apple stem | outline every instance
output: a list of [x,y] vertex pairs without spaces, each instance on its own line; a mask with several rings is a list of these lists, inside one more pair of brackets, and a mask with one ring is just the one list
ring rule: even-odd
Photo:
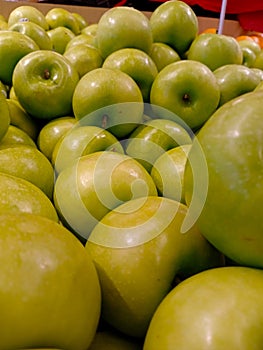
[[102,125],[101,123],[102,127],[102,128],[106,129],[108,120],[108,115],[103,115],[102,120]]
[[50,72],[47,68],[46,70],[45,68],[43,76],[45,80],[46,78],[46,80],[50,78]]
[[183,101],[188,104],[190,104],[190,97],[186,92],[183,96]]

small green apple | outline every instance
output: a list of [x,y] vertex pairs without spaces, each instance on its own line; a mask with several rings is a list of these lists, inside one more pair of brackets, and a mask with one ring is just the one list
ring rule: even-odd
[[250,68],[243,65],[229,64],[218,68],[213,72],[217,80],[220,90],[220,99],[219,106],[220,106],[232,99],[246,93],[254,90],[260,82],[260,78]]
[[163,3],[156,8],[151,15],[150,20],[153,36],[153,42],[161,42],[166,44],[170,46],[181,56],[186,52],[197,35],[199,26],[197,16],[189,5],[182,1],[174,0]]
[[40,10],[33,6],[29,5],[21,5],[16,7],[15,7],[10,13],[8,17],[8,27],[10,27],[14,24],[18,22],[28,21],[33,22],[41,26],[44,30],[48,30],[48,24],[45,18],[45,16]]
[[19,128],[10,124],[5,135],[0,141],[0,148],[6,148],[10,146],[23,144],[24,145],[28,145],[33,147],[37,147],[36,143],[34,141],[26,132]]
[[248,48],[252,50],[255,54],[257,54],[261,51],[261,47],[260,46],[256,41],[252,40],[244,39],[246,40],[242,40],[238,42],[242,49],[243,48]]
[[54,193],[54,200],[55,206],[63,222],[73,230],[79,237],[87,240],[92,229],[105,214],[120,204],[133,198],[140,197],[144,195],[157,195],[157,191],[152,178],[142,165],[132,158],[124,154],[111,151],[100,151],[79,157],[74,164],[61,171],[56,179]]
[[142,94],[140,89],[134,80],[127,74],[119,70],[108,69],[100,67],[85,74],[80,80],[75,89],[73,96],[72,103],[74,115],[78,121],[83,119],[84,125],[94,125],[108,129],[117,137],[124,137],[130,133],[142,120],[143,111],[144,107]]
[[172,63],[165,67],[159,72],[152,85],[150,97],[151,103],[155,105],[160,106],[169,110],[182,119],[190,128],[195,129],[200,127],[212,114],[216,109],[218,105],[220,97],[220,90],[213,72],[204,64],[200,62],[192,60],[182,60],[177,62]]
[[10,88],[2,82],[0,80],[0,94],[1,94],[6,98],[9,96],[10,92]]
[[11,119],[10,118],[10,113],[8,107],[8,105],[6,99],[3,94],[0,94],[0,143],[2,139],[3,139],[7,132],[10,124]]
[[152,58],[156,65],[158,70],[159,71],[166,66],[171,63],[176,62],[181,60],[180,56],[179,55],[171,46],[164,43],[158,42],[154,42],[150,53],[150,57]]
[[248,67],[252,67],[255,61],[256,57],[256,55],[254,51],[248,47],[241,47],[243,56],[243,59],[242,63],[243,65]]
[[263,50],[261,50],[256,56],[256,58],[253,65],[251,66],[254,68],[258,68],[262,70],[263,70]]
[[46,14],[45,17],[49,27],[49,29],[53,29],[57,27],[64,27],[69,29],[76,35],[80,33],[79,23],[75,15],[71,14],[73,13],[65,8],[52,7]]
[[58,53],[62,54],[65,52],[67,44],[75,37],[75,34],[70,29],[65,27],[60,26],[55,28],[54,28],[47,31],[47,34],[51,41],[53,50]]
[[78,23],[79,27],[79,29],[80,31],[88,26],[88,22],[87,21],[80,13],[76,12],[72,12],[71,14],[75,17]]
[[158,72],[157,68],[154,62],[150,56],[145,52],[141,50],[133,48],[124,48],[115,51],[106,57],[103,63],[102,67],[110,69],[118,69],[124,72],[130,76],[138,85],[142,93],[143,98],[144,102],[149,102],[150,93],[152,84]]
[[81,30],[82,35],[83,34],[86,34],[96,36],[97,29],[98,25],[98,23],[93,23],[86,26],[86,27]]
[[78,46],[81,45],[86,44],[91,46],[96,47],[95,43],[96,41],[95,36],[91,34],[87,34],[81,33],[81,34],[74,36],[67,44],[65,50],[65,52],[72,47],[76,45]]
[[69,61],[62,55],[56,52],[47,50],[38,50],[27,55],[21,59],[16,66],[13,73],[13,86],[17,97],[23,108],[32,116],[36,118],[48,120],[72,114],[72,97],[76,86],[79,80],[78,73]]
[[148,53],[150,52],[152,43],[153,41],[152,32],[149,20],[144,13],[132,7],[126,6],[119,6],[107,10],[99,19],[96,33],[97,45],[104,59],[111,53],[122,48],[135,48],[140,49]]

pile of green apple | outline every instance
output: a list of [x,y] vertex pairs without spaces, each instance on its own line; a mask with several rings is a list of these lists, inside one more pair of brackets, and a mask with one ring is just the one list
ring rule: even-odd
[[199,32],[198,18],[189,5],[179,0],[168,0],[149,15],[131,7],[115,7],[105,11],[97,23],[88,23],[82,15],[62,7],[55,7],[45,13],[32,5],[18,5],[7,17],[0,16],[0,291],[1,328],[0,350],[36,349],[65,350],[202,350],[206,349],[261,350],[263,340],[261,328],[263,320],[263,225],[261,208],[263,196],[263,52],[258,44],[249,40],[239,41],[229,35]]

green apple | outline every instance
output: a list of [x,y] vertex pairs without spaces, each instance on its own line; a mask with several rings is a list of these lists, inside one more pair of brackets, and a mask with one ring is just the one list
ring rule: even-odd
[[6,99],[9,95],[10,91],[10,87],[9,87],[0,81],[0,94],[2,94]]
[[[205,157],[207,170],[209,178],[205,201],[202,201],[197,223],[203,235],[219,250],[232,260],[241,265],[248,265],[258,267],[263,267],[262,240],[263,225],[261,218],[261,208],[263,188],[262,175],[262,164],[263,121],[262,117],[263,109],[262,101],[263,91],[259,90],[244,94],[226,103],[217,110],[199,131],[193,142],[189,157],[195,158],[197,148],[200,146]],[[190,206],[192,201],[200,202],[199,200],[204,194],[204,168],[195,168],[192,172],[191,167],[187,162],[184,177],[186,203]],[[193,191],[193,179],[195,179],[195,187]]]
[[216,268],[201,272],[184,281],[173,289],[164,299],[157,309],[151,321],[144,343],[143,350],[157,350],[162,349],[171,350],[178,349],[185,350],[194,349],[198,350],[209,349],[217,350],[226,349],[237,349],[248,350],[261,348],[263,338],[259,326],[262,322],[263,308],[262,300],[263,284],[263,274],[261,270],[240,266]]
[[103,60],[99,50],[95,47],[87,44],[80,44],[78,45],[73,45],[67,49],[65,51],[63,55],[64,57],[68,59],[73,66],[74,66],[78,73],[80,78],[90,71],[91,71],[102,66],[103,62]]
[[97,327],[100,314],[101,302],[101,291],[97,273],[93,263],[82,244],[62,225],[46,218],[36,215],[23,213],[19,215],[1,214],[0,219],[1,272],[0,285],[1,297],[0,301],[2,326],[1,349],[52,348],[74,350],[83,350],[89,347],[94,337]]
[[52,165],[42,152],[37,149],[37,148],[30,145],[25,145],[22,144],[18,145],[14,145],[4,149],[0,149],[0,171],[9,174],[19,177],[23,178],[31,182],[38,187],[50,198],[52,198],[54,185],[54,173]]
[[87,34],[81,33],[81,34],[74,36],[67,44],[65,50],[66,51],[70,48],[77,45],[77,46],[85,44],[95,47],[94,46],[96,47],[96,40],[95,36],[91,34]]
[[46,123],[41,129],[38,135],[37,140],[37,144],[40,151],[51,161],[54,148],[59,139],[77,123],[76,119],[71,116],[62,117],[56,118]]
[[161,42],[154,42],[151,49],[150,56],[155,63],[158,70],[159,71],[166,66],[171,63],[176,62],[181,60],[181,59],[179,55],[171,46]]
[[246,40],[242,40],[238,42],[242,49],[243,48],[248,48],[252,50],[255,54],[257,54],[261,51],[261,47],[260,46],[256,41],[252,40],[244,39]]
[[153,36],[153,42],[161,42],[166,44],[172,47],[180,56],[184,54],[188,49],[193,41],[196,37],[198,33],[199,28],[197,16],[189,5],[182,1],[172,0],[163,3],[156,8],[151,15],[150,20]]
[[98,23],[94,23],[87,25],[85,28],[81,29],[81,33],[84,34],[86,34],[96,36],[97,29],[98,25]]
[[243,65],[248,67],[252,67],[255,61],[256,57],[256,55],[254,51],[248,47],[242,47],[241,50],[242,48],[243,59],[242,63]]
[[49,29],[53,29],[57,27],[64,27],[69,29],[76,35],[80,33],[80,29],[78,20],[77,20],[75,15],[70,11],[65,8],[52,7],[46,14],[45,17],[49,27]]
[[80,80],[75,89],[72,100],[73,112],[77,120],[83,120],[84,125],[94,125],[108,129],[117,137],[125,137],[141,122],[144,108],[143,103],[143,99],[141,91],[136,82],[127,74],[119,70],[108,69],[100,67],[85,74]]
[[47,34],[51,41],[53,50],[58,53],[62,54],[65,52],[67,44],[75,37],[75,34],[68,28],[61,26],[54,28],[47,31]]
[[18,22],[28,21],[33,22],[41,26],[44,30],[48,30],[48,24],[45,18],[45,15],[37,8],[33,6],[29,5],[21,5],[16,7],[10,12],[10,13],[8,17],[8,27],[10,27],[14,24]]
[[3,94],[0,94],[0,143],[8,131],[8,130],[10,123],[10,115],[7,102],[6,101],[6,96],[5,98]]
[[0,141],[0,148],[6,148],[10,146],[17,145],[21,145],[21,144],[30,146],[34,147],[38,147],[34,141],[26,132],[19,128],[10,124],[5,135],[4,136]]
[[71,14],[75,17],[78,23],[79,27],[79,29],[80,31],[88,26],[88,22],[87,21],[81,14],[76,12],[72,12]]
[[16,66],[13,73],[13,86],[17,97],[23,108],[32,116],[36,118],[48,120],[67,115],[72,114],[72,97],[76,86],[79,80],[78,73],[69,61],[62,55],[56,52],[47,50],[38,50],[27,55],[21,59]]
[[256,56],[256,58],[253,65],[252,66],[253,68],[257,68],[263,70],[263,50],[261,50]]
[[0,60],[0,79],[5,85],[12,86],[12,79],[13,71],[16,65],[21,58],[30,53],[39,49],[38,45],[29,37],[21,33],[13,31],[7,30],[3,30],[5,31],[0,31],[0,49],[1,53]]
[[0,200],[0,210],[1,214],[5,213],[12,214],[16,214],[23,213],[39,215],[45,217],[49,219],[57,222],[59,221],[56,209],[50,199],[36,186],[30,182],[22,178],[1,172],[0,173],[0,189],[1,193]]
[[59,173],[67,167],[74,165],[74,163],[79,157],[96,152],[101,151],[108,150],[120,153],[124,153],[124,150],[121,144],[116,137],[106,130],[95,126],[91,126],[79,125],[77,124],[68,132],[62,137],[57,142],[52,154],[52,163],[55,169],[56,173]]
[[127,140],[125,146],[125,150],[126,154],[134,158],[142,164],[148,172],[150,172],[154,163],[160,156],[168,150],[173,148],[179,145],[190,144],[192,143],[191,135],[188,130],[183,127],[182,125],[175,121],[166,119],[154,119],[145,122],[145,123],[138,126],[132,133]]
[[37,124],[36,120],[31,117],[24,109],[19,102],[19,101],[13,98],[9,98],[5,100],[7,101],[7,102],[10,115],[10,124],[15,126],[19,128],[25,132],[35,141],[37,137],[39,130],[38,124]]
[[190,128],[195,129],[200,127],[213,113],[216,109],[218,105],[220,97],[220,90],[213,72],[204,64],[200,62],[192,60],[182,60],[177,62],[172,63],[165,67],[159,72],[152,85],[150,97],[151,103],[155,105],[160,106],[169,110],[182,119]]
[[251,67],[249,68],[256,74],[257,74],[261,81],[263,80],[263,70],[259,68],[255,68]]
[[143,98],[144,102],[149,102],[149,98],[152,84],[158,72],[157,68],[154,62],[150,56],[145,52],[139,49],[133,48],[124,48],[116,51],[107,56],[103,63],[102,67],[110,69],[118,69],[128,74],[138,85],[142,93]]
[[39,49],[46,50],[51,50],[52,48],[52,43],[50,38],[47,33],[47,32],[44,28],[37,24],[33,22],[27,21],[29,22],[24,21],[26,22],[18,22],[9,27],[9,30],[19,32],[23,34],[28,36],[35,41],[39,48]]
[[156,185],[158,192],[161,196],[176,200],[185,203],[184,186],[184,173],[185,167],[189,152],[191,148],[191,144],[187,144],[189,145],[184,145],[175,147],[169,150],[160,156],[154,163],[150,173]]
[[261,80],[258,75],[253,72],[250,68],[243,65],[232,64],[228,64],[218,68],[213,72],[217,80],[220,90],[220,99],[219,106],[220,106],[232,99],[239,96],[243,94],[254,90],[257,86]]
[[228,35],[220,34],[207,33],[203,33],[198,35],[192,43],[187,53],[187,59],[201,62],[209,67],[212,71],[221,66],[228,64],[242,64],[243,60],[242,50],[238,42],[235,38]]
[[0,30],[8,30],[8,25],[7,21],[3,20],[0,18]]
[[107,331],[97,331],[94,338],[92,343],[88,350],[106,350],[104,349],[111,350],[142,350],[142,342],[126,336],[118,332],[110,330],[105,330]]
[[122,48],[137,48],[149,54],[153,40],[152,32],[149,20],[144,13],[132,7],[126,6],[121,6],[108,9],[99,19],[96,33],[97,45],[104,59],[111,53]]
[[156,196],[148,196],[128,201],[105,215],[95,227],[85,245],[95,264],[99,275],[102,291],[102,319],[120,331],[131,336],[143,338],[156,308],[172,287],[176,283],[176,279],[181,280],[204,269],[221,265],[223,256],[215,250],[204,238],[196,226],[192,226],[184,235],[181,231],[181,225],[185,218],[188,209],[185,205],[173,200]]
[[120,204],[133,198],[140,197],[144,195],[157,195],[157,191],[152,178],[139,162],[128,156],[114,151],[99,151],[78,158],[73,165],[67,167],[59,173],[55,183],[54,194],[54,200],[55,206],[63,222],[73,230],[80,238],[87,239],[92,229],[105,214]]
[[260,81],[260,82],[254,90],[254,91],[261,90],[263,89],[263,81]]

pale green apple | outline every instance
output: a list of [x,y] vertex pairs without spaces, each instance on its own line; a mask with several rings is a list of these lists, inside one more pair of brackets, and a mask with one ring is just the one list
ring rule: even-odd
[[95,36],[97,31],[98,23],[93,23],[88,25],[80,31],[82,32],[80,33],[85,34],[89,34],[87,35],[92,34],[94,36]]
[[213,72],[215,76],[220,89],[220,99],[219,106],[220,106],[234,98],[246,93],[254,90],[261,81],[258,75],[252,70],[248,67],[243,65],[229,64],[218,68]]
[[184,281],[173,289],[164,299],[157,309],[151,321],[144,343],[143,350],[172,350],[176,349],[185,350],[193,349],[198,350],[211,349],[215,350],[230,349],[238,349],[242,350],[261,349],[263,337],[259,326],[262,322],[263,308],[262,298],[263,288],[263,270],[239,266],[230,266],[211,269],[199,273]]
[[19,32],[30,37],[32,39],[33,39],[40,49],[45,50],[51,50],[52,48],[52,43],[50,38],[47,33],[47,32],[44,28],[34,22],[26,21],[22,22],[18,22],[9,27],[9,30]]
[[204,238],[196,226],[192,226],[184,235],[181,231],[181,226],[187,214],[187,207],[179,202],[166,198],[155,196],[148,196],[128,201],[105,215],[93,230],[85,246],[93,259],[99,275],[102,291],[102,319],[125,334],[143,339],[156,308],[178,280],[184,279],[202,270],[216,266],[222,266],[222,255],[215,250]]
[[28,21],[33,22],[41,26],[44,30],[48,30],[48,24],[42,11],[35,7],[28,4],[27,5],[23,4],[14,8],[10,13],[8,17],[8,26],[10,27],[14,24],[18,22]]
[[81,31],[83,29],[88,26],[88,21],[78,12],[72,12],[71,14],[75,17],[77,21],[79,26],[79,30]]
[[85,44],[90,45],[94,47],[94,46],[96,47],[95,43],[96,41],[95,36],[91,34],[87,34],[81,33],[81,34],[74,36],[67,44],[65,50],[66,51],[72,47],[77,45],[77,46]]
[[245,39],[246,40],[242,40],[238,42],[242,49],[243,48],[248,48],[252,50],[255,54],[257,54],[261,51],[261,47],[260,46],[257,42],[253,40]]
[[256,54],[253,50],[248,47],[241,47],[243,56],[242,64],[245,66],[250,67],[252,67],[254,63],[256,58]]
[[75,89],[73,96],[72,103],[74,115],[77,120],[83,120],[84,125],[94,125],[108,129],[117,137],[124,137],[130,133],[142,120],[143,110],[144,110],[142,93],[135,81],[127,74],[119,70],[108,69],[100,67],[85,74],[80,80]]
[[1,337],[1,349],[52,348],[74,350],[88,349],[95,335],[100,315],[101,303],[101,291],[97,273],[90,257],[83,246],[70,231],[58,223],[38,215],[28,214],[13,215],[0,213],[0,244],[1,248],[0,259],[1,268],[0,289],[1,326],[3,333]]
[[68,28],[61,26],[54,28],[47,31],[47,35],[48,35],[52,44],[52,47],[54,51],[59,53],[62,54],[65,52],[67,44],[75,37],[75,34]]
[[175,0],[177,1],[168,1],[163,3],[156,8],[151,15],[150,20],[153,36],[153,42],[161,42],[167,44],[173,48],[180,56],[186,52],[190,46],[192,42],[196,37],[198,33],[199,28],[197,16],[189,5],[185,2]]
[[26,132],[19,128],[15,126],[10,124],[5,135],[4,136],[0,141],[0,148],[6,148],[10,146],[23,144],[24,145],[28,145],[33,147],[37,147],[36,143],[34,141]]
[[0,172],[0,189],[1,193],[0,200],[0,212],[2,213],[17,214],[22,213],[33,214],[43,216],[49,219],[57,222],[59,221],[57,213],[55,208],[53,204],[49,198],[45,195],[43,191],[36,186],[30,182],[22,178],[12,175],[6,173]]
[[154,42],[150,53],[150,57],[152,58],[156,65],[158,70],[159,71],[166,66],[171,63],[181,60],[180,56],[179,55],[170,45],[160,42]]
[[16,66],[13,73],[13,85],[17,98],[25,110],[33,117],[41,119],[48,120],[72,114],[72,97],[76,86],[79,80],[78,73],[69,61],[62,55],[56,52],[48,50],[38,50],[27,55],[21,59]]
[[213,113],[216,109],[218,105],[220,97],[220,90],[213,72],[204,64],[200,62],[192,60],[182,60],[177,62],[172,63],[165,67],[159,72],[152,85],[150,100],[152,104],[168,109],[185,122],[190,128],[195,129],[200,127]]
[[46,13],[45,17],[49,27],[49,29],[53,29],[57,27],[64,27],[69,29],[76,35],[80,33],[80,29],[78,20],[77,20],[75,15],[70,11],[65,8],[59,7],[53,7]]
[[114,151],[100,151],[79,157],[74,164],[61,171],[56,179],[54,191],[54,200],[55,206],[63,222],[81,238],[87,240],[93,228],[102,218],[105,214],[120,204],[133,198],[140,197],[144,195],[157,195],[157,191],[152,178],[139,162],[128,156]]
[[8,107],[8,105],[6,101],[6,97],[2,94],[0,94],[0,143],[2,139],[3,139],[7,132],[10,124],[10,113]]
[[138,85],[142,93],[143,98],[144,102],[149,102],[150,93],[152,84],[154,80],[158,73],[157,67],[155,63],[149,55],[145,52],[141,50],[134,48],[125,48],[115,51],[107,56],[103,63],[102,67],[110,69],[118,69],[129,75]]
[[153,40],[152,31],[148,17],[142,12],[133,7],[125,6],[118,6],[109,9],[99,18],[96,34],[97,44],[104,59],[111,53],[119,49],[126,48],[135,48],[140,49],[149,54]]

